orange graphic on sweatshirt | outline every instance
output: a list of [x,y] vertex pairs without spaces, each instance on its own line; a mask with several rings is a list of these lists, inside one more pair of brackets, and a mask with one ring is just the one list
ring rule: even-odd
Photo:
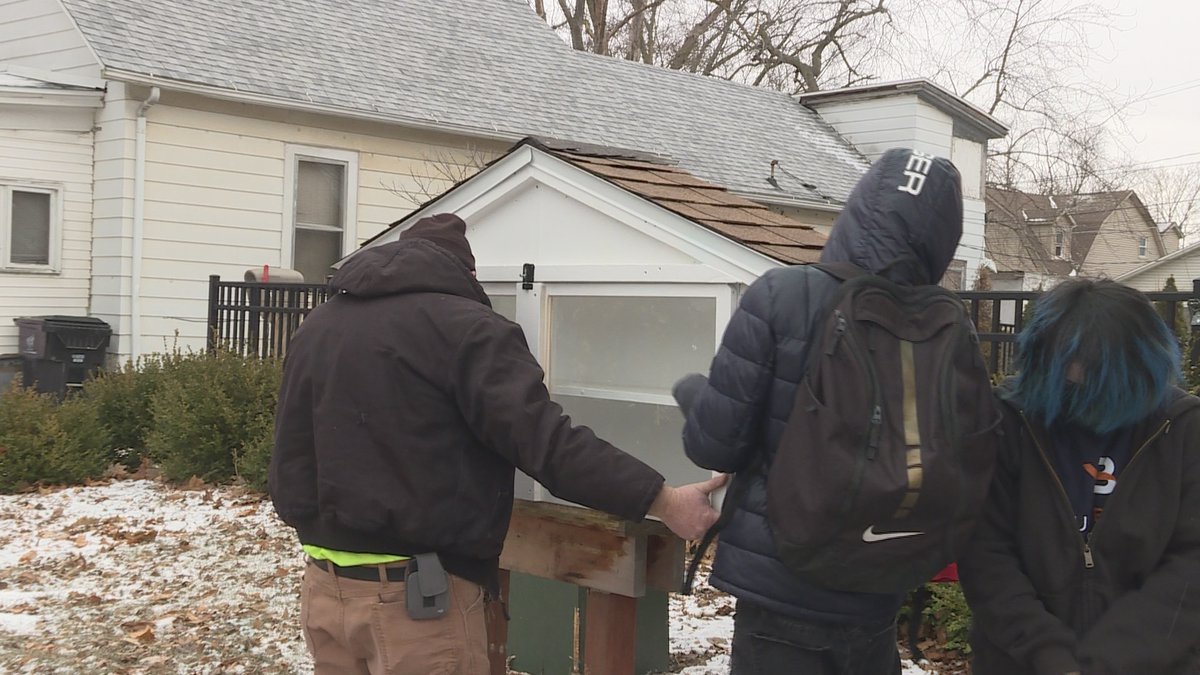
[[1089,463],[1082,464],[1084,469],[1096,482],[1095,493],[1106,495],[1111,493],[1115,488],[1117,482],[1117,478],[1113,472],[1116,468],[1115,463],[1112,459],[1105,457],[1101,457],[1099,463],[1101,466],[1099,468]]

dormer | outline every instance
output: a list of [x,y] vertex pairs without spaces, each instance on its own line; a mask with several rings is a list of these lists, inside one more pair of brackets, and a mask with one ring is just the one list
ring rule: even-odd
[[951,159],[962,174],[964,198],[982,200],[986,172],[987,141],[1007,135],[1007,127],[988,114],[956,95],[926,79],[909,80],[802,94],[798,96],[800,102],[816,111],[847,140],[872,160],[894,147],[906,147]]

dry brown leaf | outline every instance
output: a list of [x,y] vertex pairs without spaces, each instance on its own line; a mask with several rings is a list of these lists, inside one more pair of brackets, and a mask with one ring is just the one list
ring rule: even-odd
[[248,508],[238,513],[238,517],[243,517],[252,516],[257,514],[257,508]]
[[155,638],[153,625],[148,623],[135,624],[127,633],[127,638],[137,641],[144,642],[152,642]]
[[123,533],[121,538],[128,544],[137,544],[154,541],[157,536],[157,532],[152,530],[143,530],[143,531],[128,533]]
[[33,560],[37,557],[37,551],[31,550],[19,557],[19,563],[23,564],[27,564]]
[[129,477],[129,470],[121,463],[111,463],[102,475],[107,478],[122,479]]
[[161,472],[153,466],[148,458],[143,457],[137,470],[128,476],[133,479],[155,479],[161,476]]
[[87,535],[81,534],[74,538],[73,542],[76,547],[82,548],[88,544]]
[[291,571],[287,568],[283,566],[278,566],[273,575],[277,578],[288,576],[291,574]]

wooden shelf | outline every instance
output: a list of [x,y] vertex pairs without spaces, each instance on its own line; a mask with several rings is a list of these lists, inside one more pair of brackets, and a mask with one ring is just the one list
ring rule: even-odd
[[550,390],[552,395],[562,395],[575,397],[650,404],[673,407],[677,405],[672,395],[661,390],[624,390],[585,386],[570,384],[552,385]]

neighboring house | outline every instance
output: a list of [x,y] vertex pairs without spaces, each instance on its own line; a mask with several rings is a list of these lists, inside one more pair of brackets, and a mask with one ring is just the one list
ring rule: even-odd
[[[481,0],[342,3],[331,0],[279,3],[272,0],[17,0],[0,12],[0,65],[23,66],[48,86],[63,77],[81,77],[92,97],[103,86],[103,106],[91,110],[92,124],[65,123],[54,133],[79,135],[91,152],[90,168],[81,175],[77,157],[53,152],[35,168],[13,172],[12,180],[58,180],[66,191],[91,186],[90,242],[65,224],[50,245],[90,263],[90,285],[78,282],[79,263],[34,278],[0,271],[0,295],[22,294],[22,304],[0,304],[0,355],[16,351],[12,318],[26,314],[85,313],[105,319],[116,329],[111,349],[120,357],[204,344],[208,275],[241,278],[246,269],[268,266],[299,269],[311,281],[324,277],[332,263],[454,181],[451,177],[476,154],[494,156],[529,134],[634,150],[668,158],[695,176],[809,226],[829,225],[870,158],[889,145],[905,145],[953,156],[973,182],[973,158],[986,156],[986,139],[1003,133],[1003,126],[926,82],[828,93],[826,98],[797,101],[786,94],[571,50],[520,0]],[[875,127],[898,130],[860,141],[852,118],[817,112],[838,109],[842,100],[873,109]],[[982,222],[969,222],[960,257],[966,285],[981,256]],[[71,217],[87,219],[84,209],[75,205]]]
[[1158,229],[1163,242],[1164,250],[1170,253],[1179,250],[1182,244],[1183,236],[1182,228],[1178,224],[1168,221],[1158,223]]
[[1169,278],[1174,277],[1177,290],[1186,292],[1194,289],[1194,280],[1200,280],[1200,244],[1192,244],[1159,259],[1139,267],[1115,278],[1120,282],[1146,292],[1163,291]]
[[1128,190],[1072,195],[1041,195],[994,187],[987,187],[986,247],[989,258],[994,262],[1002,288],[1004,279],[1025,279],[1016,290],[1030,290],[1072,275],[1114,278],[1171,253],[1178,247],[1178,228],[1160,228],[1135,192]]

